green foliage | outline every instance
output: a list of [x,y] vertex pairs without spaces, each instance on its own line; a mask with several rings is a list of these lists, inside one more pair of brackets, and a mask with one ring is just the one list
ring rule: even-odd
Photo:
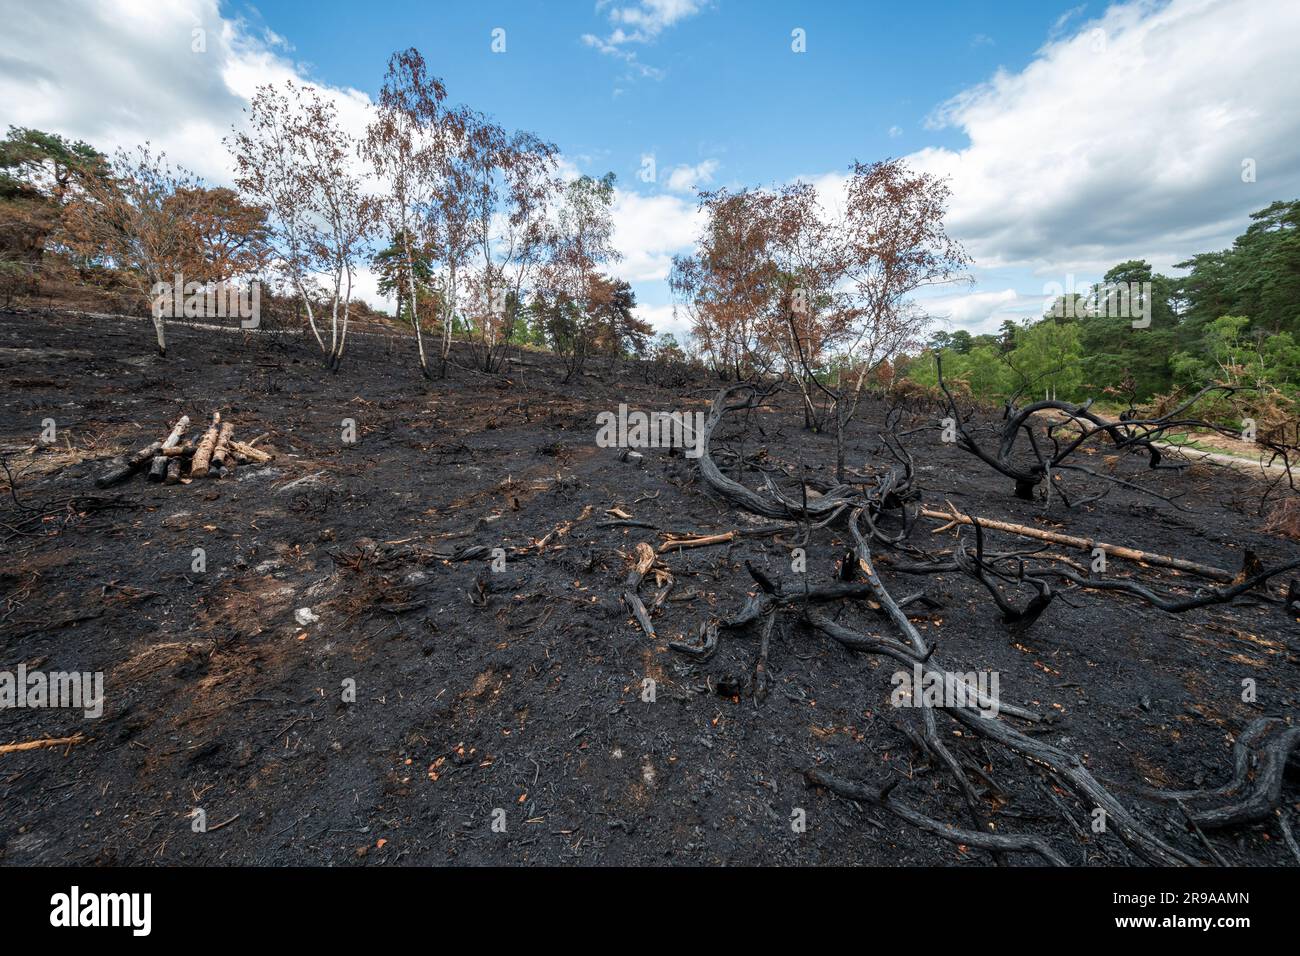
[[965,330],[960,330],[950,333],[941,330],[934,333],[930,341],[930,349],[935,350],[943,350],[947,349],[962,355],[969,353],[975,344],[975,340],[971,333]]
[[[372,260],[378,279],[377,287],[380,295],[394,298],[397,305],[397,318],[411,322],[410,286],[412,277],[408,276],[407,253],[407,241],[400,230],[392,239],[389,245],[374,254]],[[427,296],[436,296],[433,286],[433,266],[430,254],[410,239],[410,256],[417,295],[422,303]]]
[[1080,362],[1083,352],[1080,324],[1076,322],[1059,322],[1049,319],[1017,331],[1015,346],[1005,360],[1020,374],[1030,394],[1047,394],[1054,398],[1074,399],[1083,380]]
[[[963,354],[948,347],[937,352],[942,360],[945,380],[950,386],[956,383],[965,383],[972,395],[991,401],[1006,399],[1015,389],[1015,375],[1004,357],[995,346],[979,345]],[[910,379],[928,387],[937,387],[938,379],[935,352],[928,351],[909,365],[906,375]]]
[[997,337],[987,336],[972,337],[969,351],[963,352],[954,347],[930,350],[908,365],[906,377],[923,385],[934,388],[938,382],[935,353],[942,358],[945,382],[964,383],[972,395],[987,401],[1003,401],[1025,386],[1029,393],[1040,397],[1045,394],[1064,399],[1077,398],[1082,379],[1079,360],[1081,352],[1078,324],[1046,320],[1030,327],[1014,327],[1015,346],[1005,354]]
[[38,196],[59,204],[78,176],[105,176],[107,171],[105,157],[83,141],[70,141],[59,135],[10,125],[7,137],[0,141],[0,199]]
[[[1101,395],[1106,388],[1131,391],[1139,402],[1178,388],[1196,389],[1216,381],[1294,397],[1300,390],[1300,203],[1279,201],[1251,215],[1252,223],[1227,251],[1203,253],[1177,265],[1190,272],[1180,280],[1159,274],[1144,260],[1130,260],[1114,266],[1088,294],[1061,296],[1042,320],[1023,326],[1004,320],[997,336],[941,332],[932,337],[927,353],[917,360],[902,362],[908,378],[926,385],[935,385],[933,352],[941,353],[946,377],[965,381],[978,398],[1001,400],[1027,383],[1026,395],[1039,398],[1045,393],[1072,400]],[[1124,314],[1104,307],[1107,291],[1118,286],[1134,293]]]
[[1178,266],[1192,270],[1180,289],[1187,302],[1184,318],[1188,343],[1209,324],[1224,315],[1248,316],[1251,329],[1274,333],[1287,332],[1300,338],[1300,228],[1300,199],[1288,202],[1279,201],[1251,215],[1253,223],[1234,243],[1230,250],[1198,255]]
[[1244,316],[1223,316],[1209,323],[1202,340],[1206,361],[1202,362],[1216,379],[1235,385],[1243,385],[1258,389],[1280,386],[1282,390],[1294,393],[1300,380],[1300,348],[1290,332],[1268,333],[1252,328],[1251,320]]

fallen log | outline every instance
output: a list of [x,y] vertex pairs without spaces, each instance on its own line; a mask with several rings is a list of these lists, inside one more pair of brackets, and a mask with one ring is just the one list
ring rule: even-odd
[[168,464],[166,453],[169,450],[178,446],[181,438],[189,427],[190,421],[188,415],[183,415],[176,423],[167,437],[162,443],[160,453],[153,457],[148,475],[148,479],[152,481],[162,481],[166,475]]
[[[1188,865],[1197,862],[1180,851],[1166,844],[1140,824],[1116,798],[1094,778],[1078,756],[1029,737],[1013,728],[998,716],[988,717],[975,708],[956,706],[941,709],[976,735],[1007,747],[1030,761],[1047,767],[1070,784],[1077,794],[1092,806],[1102,808],[1124,842],[1148,862],[1159,865]],[[902,663],[927,665],[916,656],[916,649],[891,638],[861,634],[830,621],[812,618],[813,626],[851,649],[873,654],[884,654]],[[935,742],[927,733],[927,742],[932,749]],[[926,707],[922,714],[932,714],[932,708]]]
[[219,436],[221,425],[221,418],[220,411],[215,411],[213,417],[212,423],[208,428],[195,451],[191,467],[191,477],[198,478],[204,477],[209,473],[211,459]]
[[[1199,865],[1198,859],[1146,825],[1094,776],[1082,756],[1065,748],[1071,737],[1061,737],[1057,745],[1016,727],[1024,712],[996,692],[969,685],[965,696],[945,701],[914,700],[923,729],[917,734],[906,719],[899,721],[905,735],[937,766],[946,766],[965,798],[972,824],[960,829],[890,799],[893,782],[856,784],[815,768],[808,782],[877,806],[914,825],[959,843],[985,848],[996,855],[1012,851],[1032,852],[1054,863],[1065,859],[1038,838],[998,833],[992,827],[984,797],[969,778],[972,773],[1000,791],[1004,789],[979,768],[989,760],[986,747],[997,746],[1050,777],[1087,807],[1103,812],[1107,832],[1116,835],[1141,861],[1159,865]],[[725,476],[710,458],[707,439],[699,467],[707,485],[751,513],[804,523],[808,529],[838,520],[844,509],[850,509],[845,525],[854,542],[845,562],[865,578],[866,590],[845,575],[833,586],[785,588],[748,564],[760,594],[751,594],[736,619],[721,626],[761,623],[759,659],[755,674],[756,692],[766,677],[766,657],[774,617],[787,602],[801,612],[801,619],[848,650],[889,659],[929,679],[961,674],[940,664],[928,639],[910,619],[878,575],[870,543],[880,537],[872,516],[900,507],[910,459],[905,449],[894,452],[904,469],[893,468],[872,488],[836,485],[817,498],[787,496],[763,473],[766,495]],[[1079,548],[1106,547],[1112,554],[1229,580],[1236,575],[1184,561],[1065,535],[963,515],[953,511],[923,511],[952,525],[971,523],[979,534],[990,527]],[[892,624],[898,636],[883,635],[808,612],[815,595],[830,600],[871,595],[875,608]],[[743,401],[727,401],[741,386],[733,386],[720,392],[704,430],[707,438],[723,414],[755,407],[756,392]],[[1276,756],[1269,766],[1262,799],[1253,793],[1249,806],[1219,808],[1218,815],[1232,825],[1271,800]],[[675,641],[671,647],[703,658],[717,642],[703,631],[699,647]],[[976,555],[954,554],[954,563],[966,559],[980,562],[983,573],[993,560],[977,543]],[[1220,822],[1203,814],[1195,816],[1198,827]],[[940,716],[957,722],[958,730],[937,724]],[[1288,738],[1277,747],[1277,755],[1293,744]],[[888,547],[902,538],[879,538]],[[905,533],[910,530],[910,513],[904,515]]]
[[212,454],[211,465],[219,469],[224,470],[234,427],[232,423],[227,422],[221,426],[216,444]]
[[162,441],[157,441],[139,450],[127,459],[119,459],[114,466],[95,481],[96,487],[105,488],[125,480],[135,472],[153,459],[162,449]]
[[183,415],[177,422],[163,443],[163,448],[166,449],[176,447],[187,430],[190,424],[190,419],[188,415]]
[[165,459],[168,463],[164,480],[165,484],[172,485],[180,482],[180,474],[181,460],[178,456]]
[[[1227,604],[1237,597],[1265,584],[1273,577],[1300,567],[1300,559],[1271,569],[1262,569],[1246,577],[1239,574],[1230,587],[1212,587],[1198,588],[1191,598],[1179,599],[1160,595],[1133,581],[1124,579],[1106,580],[1078,574],[1068,569],[1047,569],[1043,572],[1061,577],[1080,587],[1098,590],[1117,591],[1137,596],[1157,608],[1168,613],[1178,613],[1216,604]],[[1260,596],[1272,601],[1271,596],[1265,594]],[[1253,556],[1248,550],[1247,556]]]
[[242,460],[246,463],[266,463],[273,459],[274,455],[254,447],[250,444],[238,441],[232,438],[230,442],[230,448],[235,454],[237,460]]
[[1219,581],[1232,582],[1237,575],[1231,572],[1179,558],[1108,543],[1093,539],[1064,534],[998,520],[971,516],[957,512],[954,507],[950,512],[923,508],[920,512],[921,516],[943,520],[947,523],[934,531],[942,531],[955,524],[973,525],[977,521],[983,528],[996,530],[1064,545],[1091,552],[1095,548],[1101,548],[1108,558],[1114,557],[1178,570]]
[[[713,489],[750,512],[773,519],[814,521],[838,515],[849,503],[847,497],[852,489],[847,486],[835,486],[821,496],[804,501],[796,501],[779,490],[768,476],[764,476],[770,497],[765,496],[726,476],[713,459],[710,449],[712,436],[727,414],[757,407],[767,393],[761,392],[751,383],[738,383],[722,389],[716,397],[698,439],[700,474]],[[729,397],[738,392],[748,392],[747,397],[734,403],[728,403]]]

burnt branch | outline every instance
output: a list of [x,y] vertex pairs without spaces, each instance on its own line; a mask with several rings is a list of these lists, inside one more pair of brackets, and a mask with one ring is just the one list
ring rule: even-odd
[[[1015,482],[1015,496],[1024,500],[1034,500],[1036,489],[1046,481],[1050,494],[1056,469],[1085,470],[1065,462],[1092,439],[1107,438],[1115,451],[1145,453],[1151,470],[1178,470],[1186,466],[1185,462],[1165,463],[1163,450],[1156,444],[1174,430],[1192,428],[1238,437],[1237,433],[1208,421],[1182,416],[1205,396],[1216,393],[1231,394],[1243,389],[1235,386],[1208,385],[1167,413],[1151,418],[1127,417],[1109,421],[1092,410],[1092,400],[1079,404],[1052,399],[1017,407],[1009,400],[1004,411],[1004,421],[998,432],[996,448],[987,448],[978,440],[943,377],[941,357],[936,355],[939,387],[944,397],[944,409],[956,428],[956,445]],[[1036,416],[1049,417],[1044,433],[1052,445],[1050,455],[1040,445],[1034,431]],[[1021,464],[1015,454],[1022,435],[1035,460]],[[1146,488],[1125,482],[1131,489],[1149,494]],[[1112,477],[1091,473],[1111,481]],[[1101,494],[1085,500],[1096,501]]]

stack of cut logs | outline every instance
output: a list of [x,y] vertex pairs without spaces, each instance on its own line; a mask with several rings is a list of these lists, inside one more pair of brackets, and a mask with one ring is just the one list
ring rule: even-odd
[[221,475],[236,463],[266,463],[275,456],[254,446],[260,438],[244,443],[233,439],[234,424],[221,421],[221,412],[213,413],[211,424],[196,445],[182,440],[190,425],[189,416],[182,416],[165,439],[154,442],[124,459],[119,459],[112,469],[96,480],[97,486],[103,488],[122,482],[137,472],[145,469],[149,480],[175,484],[195,478]]

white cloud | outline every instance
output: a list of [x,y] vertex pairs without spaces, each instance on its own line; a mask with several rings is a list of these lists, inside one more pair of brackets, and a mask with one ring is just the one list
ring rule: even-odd
[[[226,178],[225,152],[213,146],[237,116],[244,101],[223,82],[219,65],[233,55],[230,31],[211,0],[165,5],[91,3],[87,4],[27,4],[21,13],[11,9],[0,35],[0,101],[5,102],[8,123],[50,130],[85,140],[105,152],[132,147],[146,139],[166,148],[169,156],[209,178]],[[197,29],[207,52],[192,52]]]
[[[1024,287],[1029,276],[1099,275],[1116,262],[1141,256],[1162,269],[1194,252],[1222,248],[1246,226],[1248,212],[1300,194],[1300,110],[1294,109],[1294,65],[1300,58],[1300,3],[1263,0],[1174,0],[1166,4],[1137,3],[1111,7],[1095,21],[1083,22],[1076,11],[1061,19],[1031,63],[1019,72],[1002,72],[942,105],[932,119],[966,134],[966,147],[925,149],[906,158],[911,165],[950,177],[953,191],[948,227],[976,258],[976,268],[1015,267],[1019,277],[989,280]],[[34,3],[7,17],[0,35],[0,95],[6,122],[59,132],[109,151],[147,140],[213,183],[230,184],[232,163],[219,141],[244,120],[242,110],[257,85],[286,80],[312,85],[285,40],[241,20],[223,18],[218,0],[175,0],[169,3],[86,0],[76,4]],[[713,181],[720,165],[709,160],[673,168],[659,180],[666,191],[653,196],[617,191],[615,241],[626,257],[613,271],[636,283],[665,280],[673,254],[691,249],[701,221],[694,202],[680,194]],[[663,74],[635,60],[635,51],[705,7],[690,0],[631,3],[601,3],[610,33],[586,42],[649,77]],[[957,324],[994,323],[1021,306],[1003,290],[951,297],[943,305]],[[364,92],[317,85],[352,132],[361,132],[371,106]],[[829,209],[837,204],[845,174],[835,171],[811,178]],[[1241,162],[1256,161],[1258,182],[1241,182]],[[192,52],[196,29],[203,30],[206,52]],[[1023,298],[1026,314],[1042,302],[1036,294]]]
[[[1024,265],[1042,272],[1099,272],[1125,258],[1146,258],[1162,269],[1194,252],[1223,247],[1245,226],[1247,214],[1277,199],[1300,195],[1300,112],[1294,108],[1295,63],[1300,59],[1300,3],[1251,0],[1176,0],[1160,7],[1143,2],[1111,7],[1096,21],[1069,24],[1019,73],[1002,72],[942,105],[933,120],[963,130],[971,142],[963,149],[928,148],[908,158],[914,166],[951,177],[950,232],[962,239],[981,266]],[[1249,157],[1258,163],[1258,183],[1242,183],[1241,163]]]
[[629,6],[613,6],[609,14],[610,22],[619,26],[611,34],[609,41],[615,45],[631,42],[648,42],[676,23],[701,11],[704,5],[698,0],[640,0],[637,4]]
[[587,32],[580,37],[583,44],[605,55],[624,61],[632,72],[642,77],[659,80],[665,76],[664,71],[640,61],[636,52],[624,47],[630,44],[645,44],[653,42],[664,30],[702,10],[706,4],[703,0],[640,0],[634,5],[612,5],[610,0],[600,0],[596,9],[609,8],[608,18],[613,28],[605,38]]
[[[666,301],[668,297],[666,283],[673,255],[691,252],[703,221],[694,199],[668,193],[647,194],[616,187],[611,214],[614,226],[613,243],[623,258],[609,265],[608,270],[613,276],[637,284],[650,284],[650,300]],[[695,167],[682,166],[672,171],[690,170],[678,176],[678,183],[702,181],[710,177],[717,164],[709,159]],[[583,174],[573,158],[561,155],[558,160],[560,178],[567,182]],[[671,320],[671,306],[641,306],[637,309],[643,314],[649,309],[655,309],[655,323]]]
[[634,283],[666,280],[671,267],[672,255],[692,249],[701,224],[700,214],[693,203],[680,197],[666,194],[648,196],[616,189],[613,213],[615,226],[613,243],[625,258],[610,269],[614,275]]
[[391,313],[396,309],[395,298],[382,296],[378,291],[379,276],[372,268],[367,266],[357,270],[353,278],[352,294],[354,299],[360,299],[372,307],[385,309]]
[[679,165],[670,171],[665,181],[665,187],[671,191],[687,193],[711,183],[720,164],[715,160],[709,159],[694,165]]
[[1061,13],[1054,22],[1049,31],[1048,40],[1054,40],[1060,37],[1066,30],[1070,22],[1075,18],[1083,14],[1086,10],[1086,4],[1080,4]]
[[[1040,316],[1046,297],[1032,277],[1062,280],[1069,274],[1098,278],[1110,267],[1128,258],[1145,258],[1162,270],[1196,252],[1223,248],[1246,227],[1249,213],[1276,199],[1300,196],[1300,112],[1292,107],[1294,63],[1300,58],[1300,5],[1235,0],[1176,0],[1163,6],[1140,3],[1111,7],[1097,21],[1081,22],[1076,10],[1062,17],[1033,61],[1019,73],[1002,72],[942,105],[935,118],[966,133],[970,145],[960,149],[929,148],[906,157],[912,166],[950,177],[953,192],[947,226],[975,258],[977,285],[972,293],[926,295],[923,304],[930,312],[972,332],[994,331],[1003,320]],[[625,223],[617,232],[629,255],[625,267],[642,282],[666,275],[672,251],[689,251],[698,226],[698,213],[685,203],[657,196],[653,225]],[[832,216],[840,205],[846,174],[838,171],[806,176]],[[980,271],[1011,266],[1028,293],[1005,287],[988,290]],[[1241,162],[1256,159],[1258,182],[1241,182]],[[644,215],[642,206],[624,202],[616,215]],[[683,185],[683,175],[666,177],[669,190]]]
[[675,313],[673,305],[638,305],[636,309],[637,317],[650,323],[656,334],[667,332],[673,334],[679,344],[685,344],[690,335],[690,323],[683,313]]
[[0,35],[0,94],[10,123],[53,131],[86,141],[108,153],[148,141],[167,152],[168,158],[216,184],[230,185],[233,163],[220,141],[244,121],[242,112],[257,85],[289,79],[314,88],[336,104],[342,125],[358,134],[367,122],[370,101],[364,93],[315,84],[281,53],[288,43],[270,31],[255,33],[244,21],[222,17],[217,0],[176,0],[168,3],[91,1],[82,4],[27,4],[20,15],[9,16]]
[[945,327],[965,329],[973,334],[995,331],[1006,318],[1018,321],[1026,317],[1040,317],[1043,310],[1043,295],[1033,296],[1018,292],[1013,287],[995,291],[948,294],[929,296],[917,302],[925,312]]
[[[221,141],[246,120],[243,111],[258,85],[291,81],[314,89],[336,106],[341,126],[360,136],[370,119],[371,101],[365,93],[316,84],[280,52],[290,49],[286,40],[269,31],[254,32],[244,20],[222,18],[217,0],[178,0],[168,3],[97,1],[78,4],[30,4],[19,15],[9,16],[0,38],[0,100],[6,104],[8,122],[84,140],[107,154],[146,142],[166,153],[169,161],[193,171],[214,185],[232,185],[233,161]],[[376,278],[367,267],[355,277],[356,293],[372,304],[387,304],[378,294]]]
[[581,35],[581,40],[584,44],[597,50],[602,54],[623,60],[633,72],[643,77],[658,80],[663,78],[665,74],[662,70],[641,62],[634,51],[624,50],[616,43],[606,41],[590,33]]

